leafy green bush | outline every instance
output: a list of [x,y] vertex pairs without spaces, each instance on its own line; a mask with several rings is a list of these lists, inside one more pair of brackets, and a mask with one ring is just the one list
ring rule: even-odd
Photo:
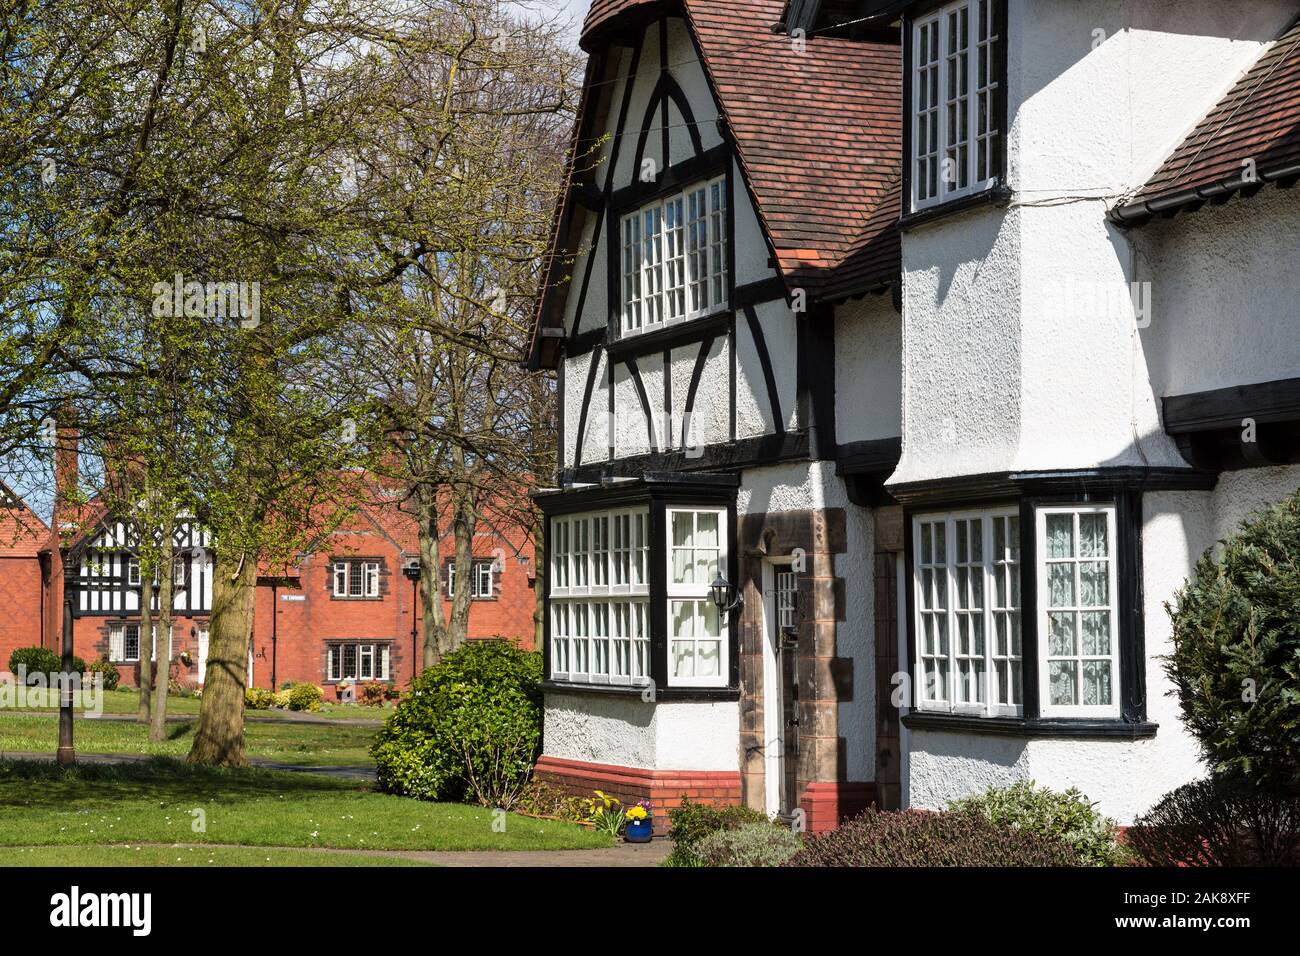
[[473,799],[483,805],[511,808],[528,781],[540,742],[542,657],[502,641],[473,641],[466,644],[418,677],[381,729],[372,748],[380,785],[386,791],[428,800]]
[[1282,790],[1262,788],[1250,780],[1219,775],[1186,784],[1167,794],[1129,829],[1128,838],[1137,854],[1148,864],[1159,866],[1258,866],[1300,865],[1300,793],[1292,789]]
[[275,700],[275,694],[269,690],[264,688],[250,687],[245,689],[245,705],[247,709],[259,710],[268,709]]
[[995,825],[1023,830],[1059,839],[1076,851],[1078,864],[1084,866],[1112,866],[1127,863],[1128,855],[1120,841],[1115,821],[1099,814],[1083,794],[1072,788],[1064,793],[1036,787],[1032,781],[1022,781],[1005,788],[989,788],[985,793],[953,802],[948,809],[957,811],[966,810],[980,813]]
[[120,681],[120,673],[117,667],[105,657],[93,662],[89,665],[89,673],[102,676],[103,682],[103,689],[111,691],[118,688]]
[[746,825],[762,823],[768,825],[768,818],[763,812],[743,806],[716,806],[693,803],[683,795],[680,807],[668,809],[670,825],[669,836],[674,846],[664,865],[679,867],[703,866],[703,861],[698,852],[699,843],[712,833],[735,830]]
[[295,684],[288,694],[288,706],[291,711],[320,711],[324,696],[322,688],[314,684],[308,683]]
[[703,865],[713,867],[778,867],[802,849],[803,841],[799,834],[786,827],[767,822],[759,823],[746,823],[734,829],[715,831],[702,838],[696,845],[695,852]]
[[1225,541],[1218,557],[1207,551],[1169,610],[1173,623],[1174,650],[1164,667],[1175,687],[1186,727],[1198,740],[1212,771],[1243,777],[1266,786],[1292,787],[1300,785],[1300,490],[1286,500],[1253,516]]
[[1056,866],[1078,865],[1075,851],[1059,839],[1031,831],[997,825],[980,813],[969,811],[930,812],[917,810],[882,812],[872,808],[837,829],[808,839],[803,848],[786,862],[786,866],[839,867],[888,866],[924,867],[955,866],[965,867]]
[[[48,648],[38,646],[15,649],[11,654],[8,663],[9,671],[16,676],[21,666],[25,667],[27,676],[26,682],[29,686],[36,682],[35,674],[49,675],[61,672],[61,655]],[[87,673],[87,666],[84,660],[74,655],[72,659],[72,673],[83,674]]]

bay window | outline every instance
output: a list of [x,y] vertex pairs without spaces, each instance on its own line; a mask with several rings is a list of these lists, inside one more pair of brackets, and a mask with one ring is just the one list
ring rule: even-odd
[[725,176],[692,185],[681,192],[660,197],[621,217],[622,335],[641,333],[724,309],[727,304],[727,189]]
[[[915,710],[981,717],[1024,715],[1028,689],[1036,703],[1027,715],[1035,718],[1117,720],[1122,714],[1120,685],[1117,512],[1114,504],[1042,504],[1027,508],[1031,527],[1022,528],[1019,507],[912,516]],[[1032,564],[1034,587],[1022,600],[1022,533],[1030,536],[1024,543],[1024,561]]]
[[997,186],[1003,166],[1003,132],[1001,124],[1000,30],[999,0],[960,0],[911,23],[910,134],[911,140],[910,173],[912,210],[917,210]]
[[548,596],[549,678],[555,682],[636,686],[654,682],[665,689],[725,689],[733,687],[731,629],[710,598],[710,585],[720,574],[729,577],[728,553],[729,513],[726,507],[651,502],[638,506],[551,516],[548,520],[551,570]]

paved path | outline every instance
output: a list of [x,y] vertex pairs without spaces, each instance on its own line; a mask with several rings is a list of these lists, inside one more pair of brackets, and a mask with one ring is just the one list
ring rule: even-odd
[[[263,849],[304,850],[325,854],[359,854],[367,856],[393,856],[446,867],[495,867],[518,868],[545,867],[618,867],[657,867],[671,852],[671,841],[658,836],[648,844],[632,844],[621,842],[610,848],[572,850],[503,851],[422,851],[284,847],[267,847]],[[207,849],[213,844],[154,844],[159,845]],[[129,845],[150,845],[133,843]]]
[[[282,763],[259,757],[249,757],[249,763],[253,766],[265,769],[309,773],[342,778],[374,781],[376,777],[375,769],[351,766],[310,766]],[[78,752],[76,758],[78,763],[107,764],[147,761],[158,755],[134,754],[102,754]],[[55,755],[47,751],[36,752],[22,751],[0,751],[0,759],[47,762],[54,762]]]

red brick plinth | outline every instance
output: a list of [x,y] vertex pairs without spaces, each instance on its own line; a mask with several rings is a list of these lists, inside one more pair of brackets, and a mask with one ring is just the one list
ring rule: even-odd
[[808,832],[819,833],[836,828],[840,823],[857,815],[877,801],[876,784],[872,782],[811,782],[805,788],[801,801],[801,807],[804,812]]
[[663,833],[668,826],[667,809],[680,806],[684,796],[692,802],[713,805],[737,805],[741,802],[739,771],[654,770],[571,760],[542,756],[536,765],[535,775],[544,781],[577,796],[591,796],[592,791],[599,789],[629,805],[645,799],[652,803],[656,829]]

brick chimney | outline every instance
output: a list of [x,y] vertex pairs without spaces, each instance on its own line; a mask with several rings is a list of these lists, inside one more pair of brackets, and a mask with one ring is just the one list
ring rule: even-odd
[[55,496],[53,514],[53,529],[57,535],[74,530],[80,513],[77,493],[79,485],[79,431],[68,414],[65,424],[59,424],[56,431],[55,454]]

